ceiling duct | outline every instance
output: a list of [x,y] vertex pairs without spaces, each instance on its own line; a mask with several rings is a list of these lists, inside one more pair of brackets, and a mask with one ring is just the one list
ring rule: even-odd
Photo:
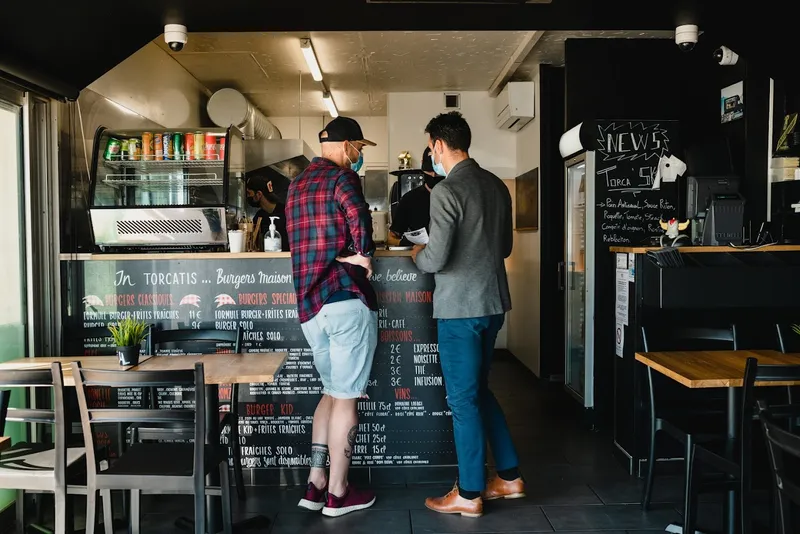
[[242,131],[246,139],[263,139],[274,140],[283,138],[277,127],[273,124],[240,92],[231,88],[224,88],[215,92],[210,98],[207,105],[207,110],[210,118],[217,126],[226,128],[232,124]]

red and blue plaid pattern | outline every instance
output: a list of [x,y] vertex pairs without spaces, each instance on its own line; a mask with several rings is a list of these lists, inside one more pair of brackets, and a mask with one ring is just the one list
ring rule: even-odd
[[372,257],[375,247],[372,237],[372,221],[368,206],[364,198],[359,177],[355,172],[340,167],[325,158],[314,158],[310,165],[292,181],[289,187],[286,206],[286,224],[292,260],[294,286],[297,294],[300,323],[306,322],[316,315],[331,295],[341,290],[354,292],[373,311],[377,310],[377,298],[362,267],[337,262],[335,257],[356,254]]

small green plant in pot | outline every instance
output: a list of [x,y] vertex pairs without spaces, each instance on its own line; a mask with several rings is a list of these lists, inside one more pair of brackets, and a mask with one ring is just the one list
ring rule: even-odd
[[117,354],[121,365],[126,366],[137,365],[139,360],[139,355],[141,342],[146,338],[149,326],[145,322],[129,317],[120,320],[116,325],[109,325],[108,328],[117,346]]

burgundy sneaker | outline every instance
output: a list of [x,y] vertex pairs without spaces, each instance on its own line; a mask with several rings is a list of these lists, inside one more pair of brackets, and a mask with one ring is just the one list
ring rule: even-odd
[[319,490],[313,483],[309,482],[304,497],[298,502],[298,507],[313,511],[320,511],[325,506],[326,500],[326,494],[327,486]]
[[344,495],[341,497],[337,497],[329,492],[326,505],[322,510],[323,515],[330,517],[339,517],[355,511],[363,510],[369,508],[376,502],[376,498],[373,492],[369,490],[357,490],[352,485],[348,485]]

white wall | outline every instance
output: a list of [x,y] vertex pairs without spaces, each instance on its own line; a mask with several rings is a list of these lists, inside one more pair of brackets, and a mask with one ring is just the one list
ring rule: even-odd
[[[411,151],[413,167],[419,167],[421,157],[427,144],[427,136],[424,131],[430,119],[445,111],[443,92],[419,92],[417,93],[389,93],[387,102],[388,124],[388,151],[387,158],[391,171],[399,167],[397,155],[406,150]],[[514,133],[498,129],[495,124],[495,117],[493,109],[493,99],[485,92],[461,92],[461,106],[459,110],[470,125],[473,139],[469,153],[483,167],[492,172],[502,179],[510,179],[517,175],[517,148],[516,137]],[[498,336],[496,347],[502,349],[507,348],[507,323]]]
[[157,45],[151,42],[146,45],[93,83],[88,88],[104,97],[122,108],[167,128],[174,127],[198,127],[211,125],[206,116],[205,107],[211,92],[191,75],[166,52]]
[[[509,279],[513,309],[507,316],[508,349],[525,365],[538,376],[540,372],[540,245],[539,232],[518,232],[515,229],[513,253],[506,263]],[[516,135],[516,176],[538,167],[540,163],[540,131],[539,114],[540,91],[538,67],[534,75],[535,87],[535,119]],[[560,221],[544,221],[540,218],[539,227],[549,224],[560,224]],[[508,182],[514,199],[514,180]]]
[[[424,130],[429,120],[440,113],[447,111],[444,107],[443,92],[421,92],[417,93],[389,93],[387,102],[388,124],[388,159],[392,171],[400,166],[396,156],[405,150],[411,151],[413,166],[418,168],[422,154],[427,144],[427,137]],[[469,124],[472,132],[472,146],[469,153],[480,165],[502,178],[513,178],[516,174],[516,148],[515,135],[511,132],[499,130],[495,124],[492,98],[485,92],[461,92],[461,111]]]
[[[372,169],[387,168],[388,140],[387,116],[370,117],[352,116],[359,123],[366,138],[376,143],[377,147],[367,147],[364,151],[364,169]],[[283,139],[303,139],[315,153],[319,155],[320,149],[318,134],[330,120],[329,116],[309,117],[271,117],[267,117],[280,131]]]

